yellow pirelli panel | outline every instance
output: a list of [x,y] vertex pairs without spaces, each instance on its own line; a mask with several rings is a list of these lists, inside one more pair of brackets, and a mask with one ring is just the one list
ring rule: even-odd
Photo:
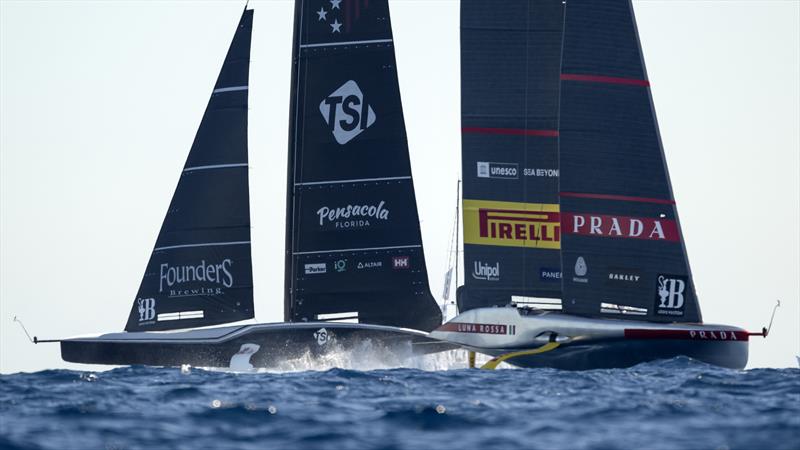
[[468,244],[553,249],[560,249],[560,240],[561,234],[559,208],[559,204],[520,203],[463,199],[464,242]]

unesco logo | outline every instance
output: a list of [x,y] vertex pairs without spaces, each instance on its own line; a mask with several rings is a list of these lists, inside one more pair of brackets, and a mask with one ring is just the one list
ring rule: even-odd
[[344,145],[375,123],[376,115],[372,108],[365,99],[363,93],[355,81],[349,80],[331,94],[320,103],[319,108],[322,115],[337,143]]

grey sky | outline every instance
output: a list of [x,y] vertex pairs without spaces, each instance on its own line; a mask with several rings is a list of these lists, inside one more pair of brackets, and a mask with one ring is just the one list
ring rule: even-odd
[[[243,2],[213,1],[1,1],[0,9],[0,372],[74,366],[61,362],[57,345],[29,345],[12,318],[18,314],[34,334],[50,338],[122,330],[183,164],[236,25]],[[757,329],[766,323],[776,298],[783,301],[771,337],[751,342],[750,367],[791,366],[800,348],[800,19],[799,1],[635,1],[635,7],[656,108],[686,243],[705,320]],[[458,5],[457,0],[390,0],[400,80],[432,293],[440,297],[455,203],[455,187],[460,168]],[[279,321],[282,316],[284,201],[293,2],[286,0],[250,1],[255,12],[250,85],[250,146],[255,298],[258,322]]]

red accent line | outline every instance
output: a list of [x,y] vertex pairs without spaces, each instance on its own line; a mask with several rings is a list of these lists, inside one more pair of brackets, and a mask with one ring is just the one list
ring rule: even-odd
[[649,87],[650,85],[649,81],[645,80],[629,78],[616,77],[593,75],[569,74],[565,74],[561,73],[560,80],[576,81],[595,82],[613,84],[631,85],[645,87]]
[[525,135],[530,136],[553,137],[558,137],[560,133],[556,130],[540,130],[528,129],[506,128],[469,127],[462,127],[462,133],[469,134],[486,134],[509,135]]
[[646,203],[665,204],[674,205],[675,201],[673,200],[652,198],[604,194],[581,193],[567,192],[561,192],[559,196],[563,197],[586,198],[593,199],[614,200]]
[[748,341],[751,334],[745,331],[735,330],[709,330],[651,329],[624,329],[624,337],[627,339],[673,339],[686,340],[709,341]]

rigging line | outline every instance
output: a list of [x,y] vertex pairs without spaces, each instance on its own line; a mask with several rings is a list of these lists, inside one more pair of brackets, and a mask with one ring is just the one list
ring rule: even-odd
[[13,321],[19,323],[20,326],[23,330],[30,342],[35,343],[34,339],[30,336],[21,320],[18,319],[17,316],[14,316]]

